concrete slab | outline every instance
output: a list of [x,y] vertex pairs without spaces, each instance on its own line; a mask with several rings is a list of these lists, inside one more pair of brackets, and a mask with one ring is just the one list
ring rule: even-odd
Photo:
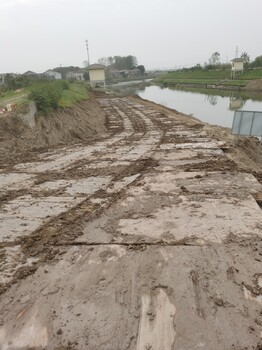
[[130,162],[126,161],[97,161],[95,162],[91,162],[93,163],[84,166],[85,169],[100,169],[109,167],[124,166],[129,166],[130,164]]
[[120,191],[125,188],[137,179],[140,175],[141,174],[135,174],[135,175],[127,177],[124,178],[120,181],[115,182],[112,187],[107,188],[107,193],[114,193]]
[[221,147],[225,145],[225,142],[221,141],[213,141],[211,142],[201,142],[187,143],[177,144],[176,147],[178,149],[216,149]]
[[[154,154],[154,159],[159,160],[175,160],[192,159],[198,156],[198,151],[194,150],[182,149],[184,150],[174,150],[176,151],[166,153],[160,152],[159,151]],[[172,149],[174,148],[169,148]]]
[[1,173],[0,176],[0,193],[9,190],[15,190],[24,189],[28,188],[33,185],[35,177],[36,176],[20,173]]
[[[124,235],[127,241],[132,240],[132,235],[144,237],[151,241],[158,240],[177,241],[185,239],[193,239],[196,244],[205,244],[209,242],[220,243],[227,238],[229,234],[246,237],[253,234],[262,235],[261,226],[262,228],[262,219],[261,210],[256,203],[253,197],[249,196],[248,198],[240,203],[236,202],[235,198],[227,199],[203,199],[201,202],[197,201],[191,201],[184,197],[182,203],[158,210],[149,218],[145,217],[141,217],[137,219],[120,219],[118,231],[120,235]],[[235,220],[238,216],[242,220]]]
[[65,192],[72,196],[83,195],[91,195],[95,193],[96,191],[101,190],[106,188],[112,179],[112,177],[110,176],[106,176],[104,177],[90,177],[83,179],[75,180],[71,180],[70,183]]
[[35,187],[34,190],[39,191],[47,191],[60,190],[64,190],[65,194],[69,194],[71,196],[86,195],[90,195],[101,189],[105,189],[110,182],[112,178],[111,176],[99,177],[88,177],[83,179],[71,180],[62,180],[50,181],[43,183],[40,185]]
[[64,197],[45,197],[35,198],[30,195],[26,196],[20,197],[2,206],[0,214],[0,242],[7,241],[13,241],[18,237],[22,235],[31,233],[38,228],[44,223],[48,221],[52,218],[68,210],[82,201],[82,198]]
[[38,258],[31,257],[27,258],[25,257],[23,253],[20,245],[19,245],[11,247],[7,247],[0,249],[1,258],[0,263],[0,283],[7,283],[11,281],[14,275],[17,271],[18,269],[31,266],[38,261]]
[[6,214],[0,213],[0,242],[11,242],[16,240],[19,236],[23,235],[27,235],[31,233],[40,227],[43,221],[39,219],[32,218],[28,219],[29,218],[21,218],[11,214]]
[[[19,289],[15,285],[8,295],[1,298],[0,307],[5,318],[0,330],[0,345],[2,349],[15,348],[57,348],[63,344],[77,340],[77,349],[143,349],[170,350],[175,343],[175,349],[230,349],[233,344],[238,344],[240,348],[256,347],[260,338],[260,330],[254,322],[261,310],[261,305],[255,300],[246,299],[243,289],[243,284],[252,284],[252,277],[249,273],[259,271],[260,264],[252,258],[251,250],[247,247],[242,247],[242,256],[238,246],[225,248],[221,246],[187,247],[183,246],[171,247],[147,247],[145,252],[115,245],[88,247],[72,247],[61,260],[51,266],[46,265],[38,269],[34,275],[21,282]],[[226,276],[234,266],[239,271],[235,273],[236,283]],[[255,325],[252,331],[246,331]]]

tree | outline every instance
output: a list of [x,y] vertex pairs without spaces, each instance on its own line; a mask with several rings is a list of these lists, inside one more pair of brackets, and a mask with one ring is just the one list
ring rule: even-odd
[[114,57],[111,56],[107,58],[108,62],[108,65],[111,66],[114,64]]
[[108,58],[104,57],[98,59],[98,63],[105,66],[108,66]]
[[141,74],[144,74],[145,73],[145,69],[144,65],[138,65],[136,68],[140,70]]
[[121,56],[107,57],[103,57],[98,59],[98,63],[103,64],[109,67],[110,68],[112,68],[120,70],[129,70],[135,68],[137,65],[137,59],[135,56],[129,55],[127,56]]
[[243,52],[240,56],[240,58],[244,60],[245,69],[246,68],[247,68],[250,62],[250,58],[247,52]]
[[250,62],[250,58],[247,52],[243,52],[240,56],[240,58],[244,60],[245,63],[249,63]]
[[213,66],[219,65],[220,63],[220,54],[219,52],[216,52],[212,53],[212,54],[209,60],[209,64]]
[[125,64],[128,70],[129,69],[134,69],[137,65],[138,62],[136,57],[131,55],[128,56],[124,58]]
[[262,54],[261,56],[257,56],[253,62],[251,63],[252,67],[262,67]]

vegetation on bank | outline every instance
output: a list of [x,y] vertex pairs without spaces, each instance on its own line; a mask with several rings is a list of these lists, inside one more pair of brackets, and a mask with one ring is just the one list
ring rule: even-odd
[[8,91],[5,93],[0,94],[0,103],[10,100],[15,99],[22,99],[26,94],[27,96],[27,91],[26,89],[22,89],[20,90],[12,90]]
[[[245,101],[248,100],[258,101],[262,101],[262,95],[260,91],[249,91],[245,90],[237,91],[232,91],[224,89],[215,89],[217,88],[210,89],[195,87],[189,87],[185,85],[185,86],[174,87],[174,90],[186,91],[190,92],[194,92],[206,95],[212,96],[216,96],[218,95],[222,97],[239,98],[240,98]],[[172,87],[169,88],[172,89]]]
[[48,112],[61,107],[69,107],[73,105],[79,101],[87,98],[87,88],[85,84],[81,83],[70,83],[63,80],[57,81],[49,81],[33,84],[30,88],[28,98],[29,96],[29,100],[35,101],[38,111],[44,113],[48,113]]
[[229,69],[217,70],[181,70],[165,73],[159,76],[156,80],[156,82],[167,86],[170,85],[170,86],[180,84],[191,84],[210,85],[233,86],[243,87],[247,85],[250,80],[258,79],[262,79],[262,68],[260,69],[248,70],[243,73],[238,79],[230,80],[231,72]]
[[173,86],[181,84],[184,85],[199,85],[208,87],[208,85],[225,86],[225,88],[230,86],[245,87],[251,80],[262,79],[262,56],[256,57],[254,61],[250,62],[249,56],[247,52],[243,52],[240,56],[244,65],[244,72],[232,81],[231,76],[231,64],[227,63],[220,63],[220,52],[214,52],[206,63],[202,66],[199,64],[189,68],[183,68],[175,71],[171,71],[161,75],[154,81],[165,86]]

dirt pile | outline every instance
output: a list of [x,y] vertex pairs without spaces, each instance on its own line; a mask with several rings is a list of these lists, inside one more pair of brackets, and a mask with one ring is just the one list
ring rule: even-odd
[[35,127],[32,128],[24,122],[19,116],[14,114],[0,118],[0,161],[7,161],[16,157],[18,153],[34,150],[42,147],[60,145],[80,141],[90,140],[98,135],[106,132],[105,121],[105,115],[93,97],[90,98],[77,104],[71,108],[57,110],[47,115],[39,115],[35,117]]
[[210,136],[215,138],[220,141],[224,141],[226,143],[226,147],[222,150],[226,155],[228,159],[235,163],[235,167],[230,170],[235,171],[237,166],[238,171],[250,172],[254,174],[255,176],[262,173],[262,148],[259,139],[255,137],[246,137],[242,136],[237,139],[230,133],[230,129],[213,125],[208,125],[208,124],[203,127]]
[[246,85],[247,86],[243,89],[245,90],[249,90],[262,91],[262,79],[259,79],[251,81]]

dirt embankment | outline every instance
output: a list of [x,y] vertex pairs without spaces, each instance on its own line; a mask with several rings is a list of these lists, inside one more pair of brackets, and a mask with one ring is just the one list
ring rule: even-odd
[[16,157],[20,153],[29,152],[47,146],[53,146],[87,140],[91,140],[100,134],[106,132],[105,121],[105,115],[93,97],[76,104],[73,108],[61,109],[45,115],[37,115],[35,118],[35,126],[33,129],[23,121],[18,115],[14,114],[7,117],[0,117],[0,161],[9,161]]
[[247,84],[245,88],[242,89],[246,90],[251,90],[258,91],[262,91],[262,79],[258,79],[251,81]]

